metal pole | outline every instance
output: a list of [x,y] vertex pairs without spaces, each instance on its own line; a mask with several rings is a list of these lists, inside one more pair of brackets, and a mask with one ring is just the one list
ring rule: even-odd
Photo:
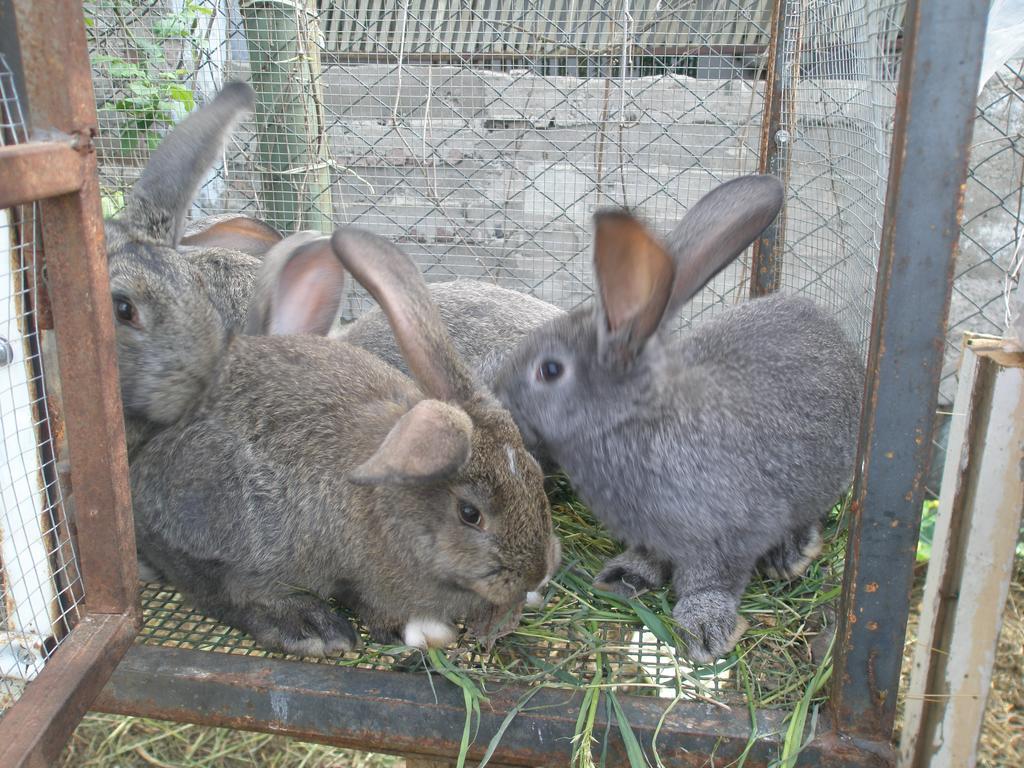
[[[799,70],[799,43],[796,30],[787,30],[787,19],[793,16],[794,0],[774,0],[772,8],[771,37],[766,74],[758,172],[777,176],[788,189],[791,154],[790,149],[792,138],[786,127],[793,122],[787,112],[792,112],[792,87]],[[785,240],[786,207],[753,244],[752,251],[750,295],[753,299],[777,291],[781,284],[782,268],[782,250]]]
[[945,332],[976,101],[976,95],[988,9],[988,0],[909,0],[906,12],[903,51],[872,327],[850,535],[840,614],[832,705],[840,731],[887,742],[892,732],[918,533],[943,354]]

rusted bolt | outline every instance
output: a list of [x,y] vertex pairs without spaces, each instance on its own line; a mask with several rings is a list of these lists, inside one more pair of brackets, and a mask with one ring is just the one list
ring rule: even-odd
[[0,367],[6,366],[13,362],[14,358],[14,351],[12,346],[6,338],[0,337]]
[[876,631],[879,626],[877,621],[871,621],[867,622],[867,627],[869,631]]
[[95,126],[83,126],[71,132],[71,139],[70,146],[75,150],[83,154],[93,153],[94,149],[93,139],[98,135],[98,128]]
[[875,582],[870,582],[865,587],[865,592],[872,593],[877,592],[879,585]]

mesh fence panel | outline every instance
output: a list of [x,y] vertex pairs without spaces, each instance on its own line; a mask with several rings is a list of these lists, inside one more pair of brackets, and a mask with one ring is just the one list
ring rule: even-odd
[[[221,161],[202,186],[192,213],[196,217],[241,210],[287,231],[352,223],[400,242],[431,281],[477,276],[570,308],[591,297],[590,216],[599,206],[629,206],[664,234],[698,198],[726,179],[759,170],[771,23],[770,0],[558,3],[552,2],[255,2],[251,0],[96,0],[86,3],[100,125],[97,145],[106,213],[118,211],[153,147],[170,126],[230,79],[247,79],[257,91],[257,108],[235,131]],[[841,317],[851,335],[866,349],[893,111],[901,1],[784,0],[786,25],[778,56],[782,92],[780,129],[769,146],[780,157],[788,192],[782,264],[782,289],[811,296]],[[789,703],[832,623],[826,591],[788,599],[815,613],[813,622],[787,608],[802,626],[773,645],[767,633],[750,633],[743,655],[759,661],[752,697],[763,704]],[[259,654],[249,639],[193,613],[172,594],[152,588],[145,592],[145,642]],[[615,673],[622,681],[680,679],[656,641],[611,622],[630,668]],[[681,328],[749,295],[750,262],[746,256],[724,271],[682,312]],[[698,671],[718,699],[739,694],[739,667],[727,682],[712,666]],[[337,662],[388,666],[396,661],[385,652]],[[563,638],[544,650],[525,643],[522,658],[563,653]],[[779,616],[751,603],[749,613],[765,626],[780,626]],[[350,317],[366,310],[370,300],[357,292],[346,309]],[[841,555],[827,565],[827,579],[841,577]],[[470,660],[486,672],[500,662],[493,657]]]
[[[0,446],[0,596],[0,713],[15,701],[75,624],[83,592],[67,522],[63,517],[63,504],[50,430],[55,426],[43,376],[43,338],[38,326],[39,288],[36,205],[0,211],[0,306],[0,428],[3,437]],[[24,117],[5,58],[0,54],[0,145],[21,144],[27,140]]]
[[[197,101],[208,99],[225,79],[247,78],[259,91],[256,113],[237,130],[223,162],[201,190],[195,215],[248,210],[286,231],[300,227],[327,230],[337,223],[355,223],[398,241],[432,280],[479,276],[569,308],[591,296],[590,215],[598,206],[629,205],[665,233],[697,198],[730,177],[757,171],[771,12],[769,0],[562,3],[534,2],[270,3],[228,0],[132,2],[99,0],[87,4],[101,122],[100,161],[108,211],[116,210],[160,134]],[[851,335],[866,348],[895,80],[895,42],[903,3],[856,0],[787,2],[783,122],[789,191],[782,288],[811,295],[842,317]],[[748,295],[749,262],[743,258],[722,273],[683,313],[681,326]],[[354,316],[367,307],[366,295],[357,292],[346,312]]]
[[[286,231],[305,228],[327,231],[344,222],[362,226],[399,242],[432,281],[477,276],[569,308],[591,297],[590,216],[599,206],[628,205],[664,234],[700,196],[727,179],[761,168],[762,127],[771,38],[771,0],[697,0],[571,3],[482,0],[460,3],[218,0],[94,0],[86,4],[101,132],[97,143],[105,211],[113,214],[166,129],[232,79],[249,80],[258,92],[257,109],[235,130],[221,161],[201,186],[192,216],[246,211]],[[784,23],[776,60],[781,97],[778,132],[765,138],[787,187],[781,254],[781,290],[806,294],[832,310],[866,352],[888,169],[904,3],[900,0],[780,0]],[[1002,268],[1019,241],[1020,67],[1005,69],[981,100],[949,339],[963,330],[1001,330]],[[748,296],[751,263],[746,255],[720,274],[681,314],[680,329]],[[350,318],[366,310],[370,300],[357,290],[345,312]]]
[[1019,262],[1024,229],[1024,60],[1014,60],[1001,67],[987,84],[979,98],[966,189],[956,274],[950,310],[946,357],[940,399],[944,403],[952,403],[962,335],[964,331],[999,335],[1006,329],[1009,321],[1004,293],[1011,285],[1006,278]]

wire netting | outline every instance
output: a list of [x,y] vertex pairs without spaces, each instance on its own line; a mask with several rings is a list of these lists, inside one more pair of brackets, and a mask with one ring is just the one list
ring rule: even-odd
[[949,316],[946,357],[940,399],[944,403],[952,403],[956,387],[956,374],[963,331],[1001,335],[1010,323],[1005,296],[1019,278],[1021,247],[1024,240],[1024,86],[1024,60],[1016,59],[998,69],[979,96],[966,186],[956,274]]
[[[565,544],[564,566],[547,592],[544,606],[527,609],[511,631],[491,647],[465,639],[447,653],[463,672],[487,685],[511,683],[584,688],[597,674],[606,686],[638,695],[711,700],[729,705],[786,708],[801,700],[814,676],[830,664],[829,652],[837,621],[833,603],[840,588],[846,540],[841,512],[836,511],[825,530],[823,554],[803,579],[786,583],[756,577],[740,604],[740,613],[750,626],[734,653],[712,664],[693,666],[679,654],[680,640],[670,622],[658,619],[671,613],[668,592],[664,588],[644,597],[640,611],[590,587],[603,559],[615,546],[580,505],[555,503],[555,525]],[[151,645],[247,656],[298,659],[262,649],[247,635],[195,611],[171,586],[151,582],[142,588],[143,625],[137,642]],[[420,650],[377,644],[363,632],[363,646],[339,657],[301,659],[311,663],[420,673],[431,669]]]
[[[781,239],[781,289],[810,295],[841,318],[851,336],[866,350],[895,98],[902,2],[892,0],[783,0],[784,30],[771,66],[771,0],[735,0],[556,3],[546,1],[429,3],[257,2],[250,0],[94,0],[86,4],[100,129],[97,147],[105,212],[115,213],[165,131],[230,79],[248,80],[258,93],[256,111],[236,128],[219,164],[202,184],[192,217],[239,211],[264,219],[285,232],[354,223],[397,241],[432,281],[477,276],[570,308],[591,297],[590,216],[600,206],[628,206],[665,234],[696,200],[722,181],[763,168],[762,145],[788,189]],[[464,666],[492,679],[584,680],[603,658],[609,678],[643,692],[696,694],[769,706],[795,702],[827,659],[843,548],[835,544],[813,579],[778,588],[760,581],[747,592],[742,610],[753,626],[730,659],[705,668],[682,668],[673,651],[633,614],[594,612],[588,572],[578,578],[571,559],[556,585],[556,607],[531,615],[493,654],[467,649]],[[143,642],[243,654],[263,654],[248,637],[197,614],[165,587],[145,588]],[[720,274],[682,313],[680,329],[750,295],[750,260],[746,255]],[[333,663],[403,668],[416,660],[373,645]],[[781,96],[778,132],[763,138],[765,92],[775,82]],[[358,291],[345,311],[355,317],[370,305]],[[652,604],[651,616],[671,614],[667,604]]]
[[[247,210],[286,231],[299,228],[328,230],[343,222],[366,226],[401,243],[432,281],[470,276],[490,279],[568,308],[591,296],[590,213],[604,205],[630,205],[664,233],[697,198],[728,177],[759,170],[772,3],[768,0],[708,0],[704,2],[428,3],[254,2],[250,0],[94,0],[86,4],[101,122],[100,153],[105,208],[114,213],[163,132],[228,79],[248,79],[260,92],[258,111],[237,130],[222,163],[203,184],[194,215]],[[840,315],[852,337],[866,350],[891,135],[903,7],[902,0],[780,1],[785,21],[780,43],[781,130],[766,139],[787,185],[782,251],[782,289],[808,294]],[[980,97],[941,399],[950,402],[961,331],[1000,333],[1005,326],[1001,281],[1020,240],[1020,62],[1002,68]],[[680,326],[748,296],[749,259],[744,256],[683,311]],[[346,311],[350,318],[365,310],[370,300],[358,290]]]
[[[599,206],[631,206],[664,234],[702,194],[724,180],[758,170],[772,3],[768,0],[711,0],[707,2],[429,3],[253,2],[249,0],[157,0],[148,3],[96,0],[87,3],[101,128],[98,145],[106,206],[114,212],[165,129],[228,79],[248,79],[258,90],[257,110],[236,132],[223,162],[202,187],[195,215],[247,210],[286,231],[302,228],[327,230],[343,222],[367,227],[400,243],[432,281],[475,276],[528,292],[567,309],[591,297],[590,216]],[[783,130],[771,138],[785,161],[788,196],[782,272],[782,289],[811,295],[841,317],[852,336],[866,349],[895,88],[896,44],[903,3],[892,0],[787,0],[782,57]],[[743,258],[726,270],[683,312],[680,327],[748,296],[749,259]],[[355,293],[346,312],[353,317],[369,306],[364,293]]]
[[[0,674],[0,713],[13,703],[41,670],[45,662],[75,625],[84,590],[80,579],[58,479],[57,460],[51,430],[56,424],[43,376],[44,350],[43,333],[39,326],[41,301],[36,206],[32,204],[0,210],[0,353],[0,499]],[[22,144],[27,140],[24,115],[6,59],[0,54],[0,145]]]

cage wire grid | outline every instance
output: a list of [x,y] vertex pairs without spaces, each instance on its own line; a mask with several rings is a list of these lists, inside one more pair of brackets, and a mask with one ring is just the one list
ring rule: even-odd
[[[492,645],[465,641],[447,652],[452,663],[484,687],[509,684],[583,687],[592,682],[599,668],[603,684],[636,695],[709,700],[728,705],[785,708],[799,701],[817,672],[830,662],[830,646],[835,627],[834,602],[840,590],[845,544],[841,513],[837,509],[826,530],[824,553],[805,579],[782,584],[758,578],[741,602],[740,613],[752,624],[734,654],[713,664],[693,667],[678,653],[682,641],[670,622],[655,617],[672,613],[665,588],[644,597],[638,610],[589,585],[614,546],[579,505],[555,505],[555,524],[565,543],[564,568],[548,591],[544,607],[526,609],[518,625]],[[360,629],[363,646],[342,656],[303,659],[261,649],[248,635],[197,612],[169,585],[148,582],[141,591],[144,620],[138,642],[150,645],[350,667],[420,673],[432,671],[420,650],[376,644]],[[595,550],[591,536],[601,537]]]
[[[340,3],[263,4],[236,0],[164,0],[143,5],[117,0],[87,2],[101,128],[98,149],[108,211],[117,210],[159,135],[196,100],[205,101],[226,79],[248,79],[259,92],[256,113],[238,128],[222,164],[203,185],[194,215],[246,210],[283,229],[329,229],[346,222],[397,240],[432,281],[477,276],[570,308],[592,296],[590,215],[601,206],[630,206],[664,234],[699,197],[724,180],[757,171],[771,9],[770,0],[715,0],[711,2],[475,3]],[[866,349],[895,85],[893,51],[902,1],[786,2],[788,78],[785,115],[790,167],[782,289],[810,295],[841,317],[851,335]],[[750,261],[745,257],[724,271],[680,316],[679,328],[747,297]],[[352,318],[372,304],[357,288],[345,313]]]
[[[84,591],[64,510],[51,432],[52,412],[43,374],[42,338],[38,325],[40,275],[36,268],[42,255],[37,248],[37,206],[33,204],[0,211],[0,269],[3,273],[0,298],[4,311],[0,319],[0,426],[2,430],[0,484],[2,507],[0,530],[0,712],[15,702],[77,622]],[[24,115],[6,59],[0,54],[0,145],[19,144],[27,140]]]
[[1001,66],[979,95],[967,180],[956,274],[948,324],[947,345],[940,397],[942,403],[953,403],[962,334],[966,331],[999,335],[1005,331],[1010,321],[1005,296],[1016,284],[1010,276],[1019,263],[1024,237],[1024,60],[1016,59]]
[[[664,234],[698,198],[726,179],[757,171],[772,4],[763,0],[706,2],[524,3],[391,4],[203,2],[95,0],[86,4],[101,132],[97,144],[105,210],[115,213],[165,129],[230,79],[248,79],[257,90],[257,109],[236,128],[220,164],[201,187],[193,218],[237,210],[265,219],[283,231],[355,224],[396,240],[432,281],[474,276],[533,294],[567,309],[591,297],[590,214],[603,205],[629,206]],[[902,3],[787,2],[783,123],[789,187],[782,288],[810,295],[840,316],[851,335],[866,349],[895,85],[894,45]],[[636,612],[606,602],[588,588],[601,558],[616,551],[604,532],[594,533],[605,552],[573,550],[583,519],[566,525],[565,507],[558,514],[570,564],[544,611],[531,614],[490,652],[477,647],[460,652],[462,666],[487,681],[534,679],[552,684],[586,681],[601,657],[612,680],[639,693],[702,695],[775,707],[795,702],[826,657],[842,564],[843,545],[838,534],[811,579],[786,586],[757,581],[741,607],[752,626],[733,657],[695,670],[677,659],[669,620],[654,633]],[[195,613],[168,588],[149,584],[143,593],[145,643],[266,656],[247,637]],[[682,314],[680,329],[748,296],[749,260],[729,266]],[[417,655],[372,645],[331,663],[386,668],[415,666]],[[649,615],[671,615],[664,591],[650,598]],[[372,304],[360,291],[347,308],[353,317]]]
[[[550,1],[430,3],[254,2],[250,0],[92,0],[85,3],[100,127],[97,145],[105,214],[116,213],[156,143],[171,125],[233,78],[248,80],[258,90],[257,110],[237,127],[220,162],[201,186],[192,217],[243,211],[287,231],[354,224],[397,241],[432,281],[474,276],[532,294],[567,309],[592,296],[590,216],[599,206],[628,205],[664,234],[699,197],[726,179],[758,170],[771,19],[769,0],[558,3]],[[866,352],[895,104],[902,0],[784,0],[781,129],[773,138],[787,186],[781,290],[806,294],[833,311]],[[664,691],[681,684],[727,699],[741,690],[762,705],[786,704],[797,698],[823,656],[842,564],[841,545],[836,537],[809,595],[761,584],[744,598],[753,626],[732,660],[709,668],[680,670],[664,643],[621,615],[603,628],[634,660],[615,665],[622,680]],[[529,613],[517,633],[499,642],[497,656],[475,649],[464,660],[488,680],[510,679],[509,665],[552,682],[593,672],[594,654],[552,664],[573,651],[532,623]],[[198,615],[164,586],[145,587],[143,642],[246,654],[263,653],[241,634]],[[721,273],[681,314],[679,330],[747,297],[750,263],[746,255]],[[394,649],[371,648],[332,662],[384,668],[409,661]],[[1004,151],[1019,151],[1008,122],[994,115]],[[373,304],[357,289],[345,312],[353,318]],[[986,101],[986,115],[1013,104],[1013,94]],[[1013,197],[997,184],[998,210],[1013,211]],[[560,595],[570,602],[586,592],[581,582]],[[978,318],[994,299],[977,301]],[[792,631],[788,642],[771,629]]]

